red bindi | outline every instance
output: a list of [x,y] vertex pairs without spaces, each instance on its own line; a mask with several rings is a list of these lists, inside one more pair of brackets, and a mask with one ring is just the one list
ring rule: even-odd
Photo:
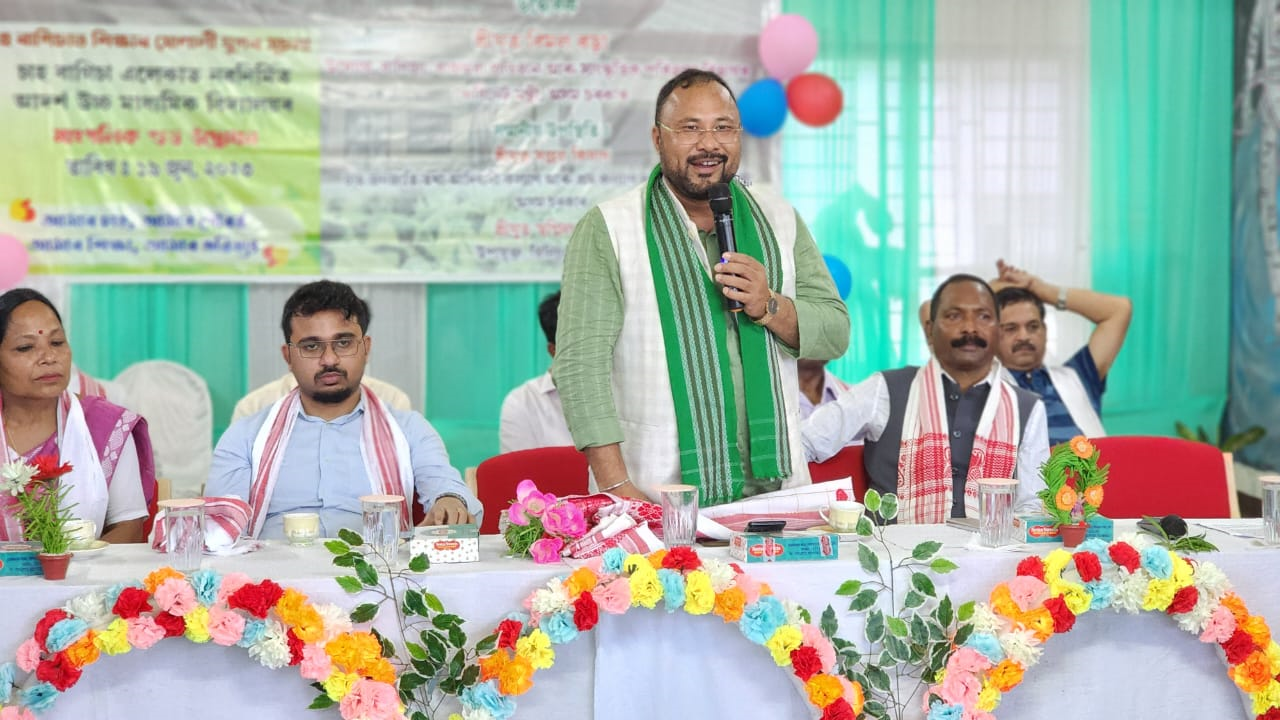
[[38,334],[42,335],[43,334],[43,330],[38,330]]

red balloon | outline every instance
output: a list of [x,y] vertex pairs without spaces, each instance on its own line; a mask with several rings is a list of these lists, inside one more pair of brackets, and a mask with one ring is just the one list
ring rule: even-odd
[[817,127],[824,126],[834,121],[843,108],[843,96],[840,88],[832,78],[819,73],[807,73],[795,77],[787,85],[786,91],[788,106],[791,112],[800,122]]

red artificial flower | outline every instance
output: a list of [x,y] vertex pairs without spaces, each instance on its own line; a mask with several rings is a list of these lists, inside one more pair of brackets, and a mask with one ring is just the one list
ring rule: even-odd
[[244,609],[252,615],[261,619],[266,618],[270,610],[284,594],[283,588],[269,579],[256,584],[246,584],[233,593],[228,599],[228,607],[235,609]]
[[506,619],[501,622],[497,629],[498,640],[496,645],[500,648],[514,650],[522,630],[522,623],[518,621],[510,619]]
[[1060,596],[1055,596],[1045,601],[1044,606],[1050,613],[1054,622],[1054,632],[1059,634],[1070,631],[1074,625],[1077,616],[1066,606],[1064,599]]
[[598,622],[599,607],[590,592],[582,592],[573,604],[574,610],[574,623],[579,631],[586,632],[593,628]]
[[68,463],[59,465],[59,457],[55,455],[38,455],[29,463],[36,471],[31,480],[38,482],[45,482],[56,479],[72,471],[72,465]]
[[1089,552],[1078,552],[1073,555],[1074,563],[1082,581],[1087,582],[1098,580],[1102,577],[1102,570],[1100,561],[1096,554]]
[[857,720],[852,708],[842,696],[823,709],[821,720]]
[[287,630],[286,636],[290,654],[290,660],[288,664],[291,666],[299,665],[303,659],[303,649],[305,644],[295,633],[292,627]]
[[1198,599],[1198,591],[1195,586],[1187,586],[1178,590],[1175,594],[1170,604],[1166,610],[1167,614],[1185,613],[1190,611],[1196,606]]
[[43,649],[47,650],[46,643],[48,634],[53,625],[60,621],[69,617],[68,613],[60,609],[54,609],[46,612],[43,618],[37,623],[34,635],[35,639]]
[[1130,573],[1135,572],[1141,564],[1140,555],[1137,550],[1127,543],[1123,542],[1115,542],[1108,548],[1108,553],[1111,558],[1116,564],[1125,568]]
[[820,657],[816,649],[810,646],[801,646],[792,651],[790,655],[794,673],[802,682],[806,682],[814,675],[822,671],[822,665]]
[[1226,659],[1230,665],[1237,665],[1241,663],[1251,655],[1255,648],[1254,638],[1238,627],[1231,636],[1225,641],[1221,645],[1226,655]]
[[121,618],[130,619],[137,618],[142,612],[149,612],[153,610],[150,601],[150,595],[145,589],[134,587],[128,587],[121,591],[111,611]]
[[59,652],[49,659],[41,661],[36,667],[36,676],[38,680],[48,683],[60,692],[64,692],[77,683],[81,676],[81,669],[77,667],[70,661],[65,652]]
[[1028,576],[1044,581],[1045,573],[1045,567],[1042,559],[1038,556],[1030,556],[1025,558],[1018,564],[1016,574],[1019,576]]
[[680,546],[671,549],[663,558],[662,563],[662,567],[668,569],[686,571],[691,571],[700,568],[702,564],[700,559],[695,551],[691,548],[687,546]]
[[1273,706],[1266,711],[1265,713],[1257,715],[1256,720],[1280,720],[1280,707]]
[[153,619],[158,626],[165,630],[165,637],[175,637],[183,635],[185,631],[185,620],[181,617],[173,615],[167,612],[162,612],[155,615]]

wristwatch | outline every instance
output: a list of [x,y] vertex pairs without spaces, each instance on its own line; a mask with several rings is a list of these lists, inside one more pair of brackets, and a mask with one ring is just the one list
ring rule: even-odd
[[1067,294],[1068,290],[1065,286],[1061,286],[1055,306],[1058,311],[1065,311],[1067,308]]
[[752,319],[752,322],[757,325],[764,326],[770,322],[778,311],[779,306],[776,294],[770,290],[765,312],[761,317]]

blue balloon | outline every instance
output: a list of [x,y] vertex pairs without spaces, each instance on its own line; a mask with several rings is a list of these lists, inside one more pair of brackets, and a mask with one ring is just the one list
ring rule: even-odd
[[852,275],[848,266],[841,259],[829,254],[824,254],[823,256],[836,287],[839,297],[843,300],[847,300],[851,290],[852,282]]
[[788,114],[785,87],[775,78],[764,78],[753,83],[737,98],[743,129],[751,135],[764,137],[775,134],[782,126]]

